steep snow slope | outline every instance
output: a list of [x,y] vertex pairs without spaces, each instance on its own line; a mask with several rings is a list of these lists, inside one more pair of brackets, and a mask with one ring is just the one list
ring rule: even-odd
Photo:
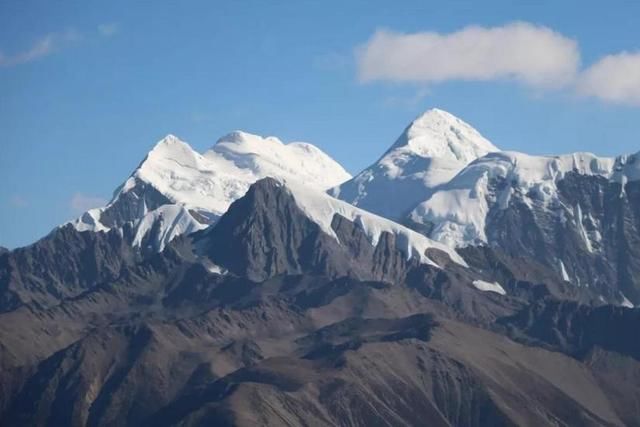
[[145,215],[137,224],[135,228],[135,235],[132,243],[134,247],[146,247],[150,246],[154,248],[163,249],[165,245],[176,237],[182,234],[189,234],[204,228],[206,225],[200,223],[194,219],[186,208],[179,204],[174,204],[170,205],[163,205]]
[[614,158],[600,158],[588,153],[577,153],[559,156],[532,156],[520,153],[502,152],[490,154],[473,162],[449,182],[443,185],[427,200],[414,209],[404,221],[410,226],[435,240],[452,247],[488,245],[519,258],[534,260],[552,269],[565,281],[579,288],[586,288],[609,303],[627,306],[640,303],[640,210],[640,153]]
[[350,180],[330,191],[334,196],[372,212],[394,220],[399,220],[410,210],[429,197],[435,187],[448,181],[470,162],[490,152],[499,150],[469,125],[453,115],[438,109],[433,109],[426,112],[412,122],[405,130],[390,149],[375,163]]
[[[180,234],[200,229],[213,222],[226,211],[230,203],[242,196],[251,184],[261,178],[269,176],[285,182],[294,181],[319,190],[325,190],[350,178],[349,174],[336,162],[313,145],[302,143],[285,144],[273,137],[265,138],[238,131],[221,138],[209,151],[199,154],[186,143],[171,134],[159,141],[134,172],[116,192],[111,202],[105,207],[90,210],[72,223],[78,230],[104,231],[114,228],[119,228],[127,224],[133,228],[133,244],[155,250],[162,250],[165,244]],[[175,207],[157,210],[168,205]]]
[[222,159],[233,162],[237,169],[248,170],[256,177],[282,177],[286,180],[292,180],[302,182],[317,189],[325,190],[345,181],[352,177],[338,163],[314,145],[302,142],[293,142],[285,145],[278,139],[274,137],[265,138],[239,131],[228,134],[221,139],[203,156],[216,162],[222,162]]
[[488,212],[494,207],[502,209],[507,208],[513,195],[517,193],[530,208],[534,204],[551,209],[558,200],[558,182],[571,172],[586,176],[599,176],[623,184],[627,182],[640,179],[640,162],[635,160],[638,156],[623,156],[616,158],[601,158],[589,153],[578,153],[556,156],[535,156],[514,152],[498,152],[489,154],[473,162],[449,182],[438,188],[430,198],[417,206],[409,215],[411,221],[432,228],[428,235],[434,239],[454,247],[487,243],[486,229]]
[[466,262],[452,248],[430,239],[420,234],[394,222],[358,208],[350,204],[332,197],[324,193],[310,190],[294,182],[286,183],[286,188],[291,192],[298,206],[313,221],[319,225],[324,232],[338,239],[331,226],[334,216],[338,214],[355,223],[364,231],[372,245],[376,246],[382,233],[387,232],[395,236],[395,240],[399,250],[403,252],[409,259],[416,257],[422,262],[438,266],[428,258],[425,253],[430,248],[438,249],[448,254],[452,260],[461,265],[467,266]]

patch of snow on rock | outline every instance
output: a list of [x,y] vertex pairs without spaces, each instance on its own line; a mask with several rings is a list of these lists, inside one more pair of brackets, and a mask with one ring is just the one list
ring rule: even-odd
[[623,294],[622,295],[622,301],[620,305],[623,307],[630,308],[634,308],[634,306],[628,298]]
[[497,282],[488,282],[481,280],[474,280],[472,283],[475,288],[481,291],[492,292],[497,293],[501,295],[506,295],[506,292],[502,286]]
[[563,280],[567,282],[570,282],[570,278],[568,274],[564,264],[562,260],[560,260],[560,267]]

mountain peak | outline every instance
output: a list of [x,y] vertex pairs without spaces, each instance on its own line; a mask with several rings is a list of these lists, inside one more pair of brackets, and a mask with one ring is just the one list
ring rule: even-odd
[[437,108],[431,108],[422,113],[415,118],[409,126],[410,129],[415,126],[422,127],[430,126],[434,127],[439,126],[456,126],[454,125],[470,127],[471,126],[458,117],[447,111]]
[[265,137],[240,130],[236,130],[218,139],[215,144],[211,149],[212,151],[223,152],[229,152],[249,154],[258,154],[263,155],[274,150],[279,150],[290,144],[285,144],[279,139],[273,136]]
[[157,145],[162,144],[169,145],[182,142],[176,135],[169,133],[171,134],[168,134],[157,143]]
[[[434,250],[444,253],[455,263],[466,267],[465,261],[452,249],[432,241],[424,236],[389,220],[376,216],[300,183],[279,181],[270,177],[266,177],[252,184],[244,196],[234,202],[218,222],[201,235],[198,245],[204,253],[211,254],[213,263],[241,275],[248,275],[252,280],[263,281],[277,274],[300,274],[305,268],[324,269],[342,276],[353,274],[364,279],[362,265],[354,261],[363,247],[369,245],[371,254],[377,247],[384,253],[387,249],[396,253],[397,261],[379,270],[376,261],[369,269],[376,272],[377,276],[366,276],[366,280],[382,280],[396,265],[409,261],[438,266],[429,256]],[[310,247],[322,255],[307,259]],[[354,238],[354,233],[359,236],[359,243],[346,241]],[[346,226],[349,231],[343,235]]]
[[305,143],[295,143],[285,144],[275,137],[264,138],[242,131],[235,131],[223,137],[205,154],[200,153],[174,135],[170,134],[158,141],[124,183],[117,189],[111,202],[105,207],[88,212],[73,223],[76,229],[100,231],[122,226],[126,223],[132,223],[138,230],[134,243],[147,247],[149,242],[159,250],[173,237],[217,220],[228,208],[231,203],[244,195],[251,184],[264,177],[272,177],[284,181],[297,181],[323,191],[350,178],[349,174],[333,159],[317,148]]
[[452,121],[452,122],[461,121],[458,117],[444,110],[435,107],[430,109],[429,109],[424,112],[417,117],[414,121],[425,120],[439,120],[437,119]]
[[396,141],[383,155],[379,160],[339,187],[332,190],[332,194],[362,208],[388,218],[399,219],[419,203],[427,199],[436,187],[448,181],[473,160],[499,150],[476,130],[462,120],[443,110],[433,108],[424,113],[411,122]]
[[217,140],[215,145],[226,143],[243,143],[260,137],[254,134],[240,130],[235,130],[221,137]]
[[433,108],[420,115],[410,124],[392,147],[390,151],[398,149],[408,150],[421,157],[447,159],[468,163],[490,152],[500,151],[496,147],[471,126],[452,114],[440,109]]
[[197,152],[187,143],[181,140],[176,136],[169,134],[158,142],[156,144],[140,164],[134,173],[135,176],[151,183],[160,182],[164,181],[168,173],[180,166],[192,168],[197,168],[200,160],[202,156]]
[[340,165],[323,151],[311,144],[302,142],[283,143],[280,139],[272,136],[264,137],[237,130],[220,138],[214,146],[203,155],[207,158],[212,159],[221,157],[237,166],[250,171],[257,176],[262,177],[269,176],[299,179],[324,190],[349,179],[351,175]]
[[158,141],[150,151],[147,157],[153,154],[168,155],[172,155],[176,152],[185,151],[194,151],[189,144],[183,141],[179,138],[173,134],[169,134],[165,136],[165,137]]
[[267,141],[272,142],[276,142],[283,145],[289,145],[283,143],[280,139],[274,136],[266,136],[266,137],[256,134],[242,130],[237,129],[219,138],[216,142],[214,146],[219,144],[226,143],[246,143]]

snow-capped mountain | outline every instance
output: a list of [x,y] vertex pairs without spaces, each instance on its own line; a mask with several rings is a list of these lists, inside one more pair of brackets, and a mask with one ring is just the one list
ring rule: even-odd
[[242,196],[253,182],[265,177],[272,177],[284,182],[297,182],[318,190],[325,190],[350,178],[349,174],[336,162],[323,152],[311,144],[297,142],[285,144],[275,137],[264,138],[240,131],[236,131],[223,137],[209,150],[201,154],[173,135],[169,135],[156,144],[139,166],[116,192],[111,202],[104,207],[90,210],[71,223],[80,231],[105,231],[115,228],[124,228],[135,246],[154,251],[161,251],[166,244],[178,235],[196,231],[213,222],[223,214],[232,202]]
[[503,257],[482,260],[490,248],[463,248],[468,263],[456,261],[457,253],[399,225],[366,212],[309,187],[264,178],[253,184],[212,226],[168,244],[162,252],[140,259],[117,231],[81,233],[68,224],[33,245],[0,255],[0,415],[3,425],[189,426],[204,425],[280,425],[290,419],[293,425],[343,425],[346,419],[361,427],[381,422],[400,425],[563,425],[612,426],[635,425],[639,392],[634,374],[640,369],[640,348],[637,343],[640,312],[573,297],[571,292],[552,294],[554,277],[536,275],[526,260],[505,261]]
[[384,422],[401,425],[635,425],[640,417],[638,380],[632,373],[640,371],[640,347],[636,338],[640,320],[640,260],[640,154],[610,159],[583,153],[545,158],[510,152],[485,152],[489,146],[446,113],[430,111],[381,159],[379,179],[387,181],[388,198],[377,200],[382,210],[396,192],[420,189],[402,196],[418,201],[400,221],[389,220],[331,196],[326,189],[349,176],[339,165],[314,147],[236,132],[222,139],[202,155],[172,136],[161,141],[117,191],[111,203],[55,230],[31,246],[0,252],[0,415],[3,425],[219,425],[292,424],[341,425],[348,419],[361,426]]
[[[466,263],[454,249],[443,244],[432,240],[423,235],[392,221],[358,208],[350,204],[332,197],[326,193],[292,181],[284,184],[266,179],[258,182],[255,187],[264,194],[269,193],[285,193],[304,217],[319,227],[323,234],[332,238],[340,245],[346,243],[341,241],[334,228],[337,216],[354,224],[364,235],[371,246],[376,247],[380,242],[384,235],[389,236],[394,243],[392,250],[402,253],[406,260],[416,260],[416,262],[438,266],[427,254],[431,248],[447,254],[453,262],[466,267]],[[286,253],[287,248],[282,247],[274,251],[281,254]],[[265,208],[253,205],[252,211]],[[207,229],[214,232],[216,227]],[[279,218],[277,222],[283,222]]]
[[408,268],[422,266],[439,269],[446,265],[454,265],[462,270],[469,267],[455,250],[391,221],[359,209],[322,192],[291,183],[283,184],[269,177],[255,183],[244,197],[233,203],[220,220],[203,232],[192,234],[197,254],[208,259],[222,270],[260,282],[285,274],[292,275],[313,272],[335,278],[348,277],[360,280],[371,280],[393,283],[401,281]]
[[638,237],[640,232],[640,154],[610,158],[601,158],[589,153],[578,153],[556,156],[534,156],[513,152],[498,152],[489,154],[472,162],[450,181],[438,187],[432,195],[410,212],[404,222],[433,239],[454,247],[485,245],[499,248],[516,256],[537,260],[557,271],[566,281],[578,286],[587,286],[602,294],[605,299],[629,306],[629,298],[636,302],[640,300],[640,265],[636,257],[640,252]]
[[[554,208],[558,207],[559,202],[558,182],[571,172],[586,176],[599,176],[614,179],[619,182],[629,176],[623,171],[615,172],[615,158],[599,158],[589,153],[579,153],[557,156],[531,156],[523,153],[511,152],[499,152],[486,155],[471,163],[452,179],[438,188],[428,199],[418,205],[409,215],[413,222],[425,225],[434,225],[429,234],[440,241],[454,247],[488,243],[485,229],[489,210],[494,206],[505,210],[510,204],[512,196],[521,197],[528,206],[540,205],[541,207]],[[506,185],[496,187],[498,180]],[[633,177],[634,171],[630,170],[629,174]]]
[[427,199],[438,185],[446,183],[470,162],[488,153],[498,151],[496,147],[471,126],[451,114],[439,109],[431,109],[420,116],[409,125],[386,153],[376,162],[358,174],[354,178],[329,191],[334,196],[367,210],[393,220],[399,220],[419,203]]
[[433,109],[423,114],[410,125],[391,148],[374,164],[343,184],[329,191],[338,198],[402,224],[450,247],[490,246],[513,256],[533,260],[552,270],[565,281],[577,287],[588,287],[605,301],[626,305],[640,302],[640,283],[634,278],[640,276],[640,238],[640,200],[636,200],[636,191],[640,191],[640,154],[605,159],[586,152],[555,156],[535,156],[512,152],[501,152],[469,125],[444,111]]
[[[562,279],[579,287],[588,286],[605,300],[627,305],[640,302],[640,285],[632,278],[639,274],[640,242],[631,241],[640,229],[640,201],[635,201],[635,188],[640,185],[640,163],[635,156],[600,158],[586,152],[559,156],[532,156],[521,153],[501,152],[468,124],[444,111],[432,108],[412,122],[393,145],[376,163],[348,181],[349,175],[340,165],[314,146],[303,143],[284,144],[276,138],[265,138],[237,131],[222,138],[202,155],[172,135],[159,142],[121,187],[107,206],[89,211],[72,223],[77,230],[107,231],[115,227],[130,244],[146,253],[158,252],[177,236],[198,231],[217,221],[233,202],[245,194],[251,184],[264,177],[272,177],[297,191],[297,199],[309,202],[300,206],[328,235],[332,235],[331,222],[336,213],[361,225],[374,245],[382,229],[391,233],[408,254],[423,256],[428,245],[414,236],[396,232],[397,223],[406,225],[439,244],[454,248],[485,245],[539,262]],[[328,189],[329,193],[360,208],[357,212],[348,204],[328,196],[320,199],[313,194]],[[373,221],[366,210],[385,218],[383,228],[378,217]]]

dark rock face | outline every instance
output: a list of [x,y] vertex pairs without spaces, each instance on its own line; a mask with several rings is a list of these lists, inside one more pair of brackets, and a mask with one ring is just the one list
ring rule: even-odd
[[[489,214],[486,230],[489,244],[513,256],[537,261],[562,276],[563,265],[571,284],[577,287],[588,288],[593,295],[601,296],[608,302],[621,303],[625,297],[635,304],[640,303],[640,214],[640,182],[628,182],[623,189],[621,185],[596,176],[585,176],[574,172],[568,174],[558,182],[559,201],[550,207],[541,202],[527,203],[515,192],[509,206],[506,210],[494,205]],[[510,184],[503,182],[495,184],[496,188]]]
[[135,261],[135,253],[117,232],[103,233],[79,232],[70,225],[66,225],[55,230],[47,237],[29,246],[5,253],[0,255],[0,311],[8,311],[26,303],[48,306],[66,298],[72,297],[101,283],[116,279],[120,273],[122,267]]
[[253,185],[244,197],[233,203],[227,212],[214,227],[196,236],[196,242],[214,262],[239,275],[258,281],[262,281],[277,275],[288,274],[320,274],[332,277],[349,276],[360,280],[401,281],[408,266],[402,253],[396,249],[394,237],[388,233],[382,235],[376,247],[371,246],[363,230],[339,215],[334,216],[332,227],[340,242],[326,234],[300,210],[290,192],[275,180],[266,178]]
[[[358,225],[336,215],[331,226],[339,239],[327,235],[305,216],[286,189],[269,179],[258,182],[212,228],[175,240],[162,253],[139,258],[118,233],[81,233],[65,227],[35,245],[0,255],[3,311],[0,315],[0,425],[183,426],[215,425],[244,426],[318,425],[551,426],[640,426],[640,350],[633,335],[640,325],[640,309],[585,305],[591,296],[562,281],[544,262],[519,258],[488,247],[462,250],[469,267],[459,266],[437,251],[427,255],[441,267],[407,262],[390,235],[383,235],[374,248]],[[508,295],[479,291],[471,285],[475,279],[500,282]],[[212,263],[227,271],[219,274]]]
[[140,218],[147,212],[155,209],[163,205],[173,203],[152,186],[142,181],[136,180],[134,187],[128,192],[121,194],[117,202],[108,207],[101,215],[101,220],[106,227],[120,227],[127,223]]
[[[134,177],[133,187],[126,192],[119,194],[100,214],[100,221],[103,226],[113,230],[119,230],[122,236],[132,245],[136,236],[136,228],[145,215],[165,205],[173,205],[172,201],[165,196],[152,185]],[[151,257],[160,250],[157,243],[162,240],[167,228],[162,217],[155,219],[150,229],[146,230],[137,244],[136,250],[143,257]],[[206,225],[214,223],[219,217],[215,214],[189,208],[188,213],[198,223]],[[80,218],[86,223],[91,224],[95,221],[86,213],[87,218]]]
[[462,248],[459,252],[473,269],[487,272],[492,280],[502,284],[508,291],[509,295],[517,296],[531,302],[550,297],[581,302],[587,304],[602,304],[602,302],[594,292],[586,287],[578,287],[573,284],[562,279],[561,275],[553,269],[534,259],[510,254],[497,247],[482,246]]
[[574,302],[558,301],[547,301],[528,306],[523,310],[512,316],[499,319],[498,324],[506,325],[514,336],[544,344],[557,351],[561,351],[581,359],[597,348],[631,357],[636,360],[640,361],[640,342],[636,339],[637,333],[637,327],[640,323],[640,310],[632,310],[608,305],[597,307],[581,305]]

